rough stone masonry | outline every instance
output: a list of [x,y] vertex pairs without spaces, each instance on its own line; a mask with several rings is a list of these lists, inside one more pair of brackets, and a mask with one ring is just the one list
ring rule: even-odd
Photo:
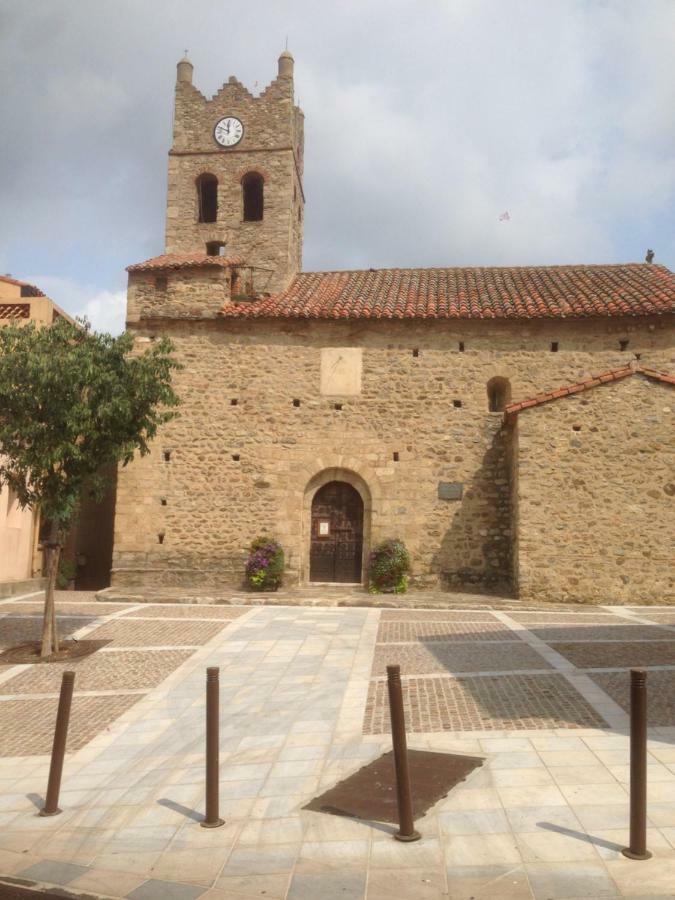
[[[248,544],[262,532],[278,537],[287,555],[286,583],[307,583],[323,526],[338,555],[352,553],[365,581],[369,549],[385,537],[404,539],[413,561],[413,586],[518,592],[524,598],[607,602],[662,602],[675,600],[675,480],[674,275],[661,266],[646,264],[467,269],[463,268],[304,273],[300,269],[303,224],[303,114],[293,102],[293,57],[283,53],[277,79],[257,98],[232,77],[210,101],[193,86],[191,63],[179,62],[164,255],[129,267],[128,324],[140,344],[168,335],[184,368],[174,385],[182,400],[181,415],[162,430],[149,456],[119,470],[113,573],[114,585],[241,586]],[[355,525],[346,509],[318,508],[317,493],[334,482],[350,485],[363,516]],[[225,148],[214,138],[216,124],[226,118],[241,122],[244,137]],[[260,180],[262,218],[247,219],[247,175]],[[200,176],[215,183],[216,220],[204,222]]]

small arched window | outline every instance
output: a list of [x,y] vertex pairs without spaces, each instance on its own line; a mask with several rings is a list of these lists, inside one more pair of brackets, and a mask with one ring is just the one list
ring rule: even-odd
[[503,411],[510,401],[511,397],[511,388],[508,379],[501,377],[494,377],[487,383],[488,408],[490,412],[498,412]]
[[243,207],[243,217],[244,221],[259,221],[263,219],[264,201],[264,180],[262,176],[255,172],[248,172],[242,179]]
[[211,223],[217,221],[218,199],[218,181],[215,175],[204,173],[197,178],[198,221],[201,223]]

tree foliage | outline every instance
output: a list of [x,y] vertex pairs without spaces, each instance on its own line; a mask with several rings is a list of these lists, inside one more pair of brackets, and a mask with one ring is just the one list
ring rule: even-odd
[[146,455],[159,426],[174,417],[178,400],[171,386],[172,373],[180,366],[172,356],[172,345],[165,339],[150,344],[143,354],[135,351],[133,335],[126,333],[118,337],[95,333],[85,321],[74,325],[62,318],[49,327],[9,325],[0,329],[0,484],[7,483],[16,495],[21,506],[39,509],[43,519],[52,523],[54,536],[68,527],[84,490],[100,497],[106,484],[100,470],[110,464],[130,462],[136,452]]
[[0,329],[0,483],[6,482],[17,496],[21,506],[39,507],[44,518],[64,526],[70,521],[84,488],[100,495],[103,485],[99,470],[108,463],[130,462],[136,450],[145,455],[159,425],[173,417],[178,400],[171,386],[171,375],[177,364],[171,355],[172,346],[166,339],[152,343],[143,355],[133,354],[133,337],[128,332],[117,337],[92,332],[87,322],[76,326],[61,318],[53,326],[45,328],[10,326]]

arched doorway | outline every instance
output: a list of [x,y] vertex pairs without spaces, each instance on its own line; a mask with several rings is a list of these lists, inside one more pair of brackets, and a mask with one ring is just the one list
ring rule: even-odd
[[362,568],[364,506],[360,493],[351,485],[343,481],[330,481],[318,490],[313,498],[311,511],[310,566],[310,582],[360,583]]

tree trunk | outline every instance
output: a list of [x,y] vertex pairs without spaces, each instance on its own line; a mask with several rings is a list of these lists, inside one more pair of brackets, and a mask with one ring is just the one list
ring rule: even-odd
[[55,612],[55,605],[54,594],[58,571],[60,552],[60,545],[58,523],[54,521],[50,524],[49,539],[44,543],[47,550],[47,583],[45,597],[41,651],[42,658],[58,651],[59,647],[58,633]]

